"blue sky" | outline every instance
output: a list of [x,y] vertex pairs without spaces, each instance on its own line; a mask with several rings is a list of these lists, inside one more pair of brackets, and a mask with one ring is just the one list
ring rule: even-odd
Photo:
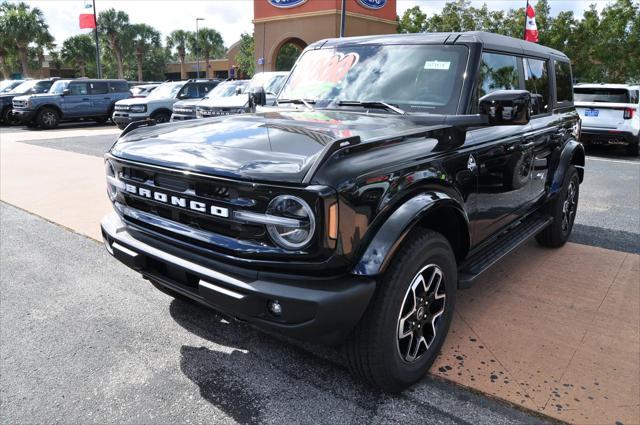
[[[96,0],[96,8],[98,12],[111,7],[126,11],[134,23],[147,23],[158,29],[164,37],[175,29],[195,30],[195,18],[200,17],[206,20],[199,25],[215,28],[222,33],[226,47],[237,41],[243,32],[252,32],[253,4],[252,0],[108,0]],[[84,4],[83,0],[26,0],[28,4],[38,7],[43,11],[52,33],[59,45],[69,36],[90,32],[78,29],[78,16]],[[576,16],[582,16],[583,11],[592,3],[596,3],[601,10],[610,0],[583,1],[579,0],[550,0],[551,12],[553,16],[561,11],[572,10]],[[429,15],[440,12],[446,2],[442,0],[398,0],[397,12],[401,15],[407,8],[418,5]],[[526,1],[490,0],[488,1],[472,1],[472,6],[479,7],[485,2],[490,9],[496,10],[522,7]]]

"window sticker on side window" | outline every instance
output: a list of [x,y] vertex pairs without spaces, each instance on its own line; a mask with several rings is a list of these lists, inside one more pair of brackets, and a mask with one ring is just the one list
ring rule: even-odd
[[426,61],[424,65],[424,69],[431,70],[449,70],[451,62],[447,61],[440,61],[434,60],[432,61]]

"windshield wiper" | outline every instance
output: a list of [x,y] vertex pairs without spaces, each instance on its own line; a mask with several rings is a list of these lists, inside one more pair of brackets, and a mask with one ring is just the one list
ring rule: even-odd
[[338,104],[340,106],[361,106],[365,108],[377,108],[389,110],[399,114],[404,115],[408,113],[400,108],[382,101],[356,101],[346,100],[344,101],[339,101]]
[[306,108],[310,110],[314,110],[313,106],[316,102],[315,100],[309,99],[297,98],[295,99],[277,99],[277,104],[284,103],[301,104],[305,106]]

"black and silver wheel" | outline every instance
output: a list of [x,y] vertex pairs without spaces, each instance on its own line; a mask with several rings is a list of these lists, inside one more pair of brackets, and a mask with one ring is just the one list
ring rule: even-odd
[[60,117],[57,111],[51,108],[47,108],[45,107],[38,112],[36,120],[37,124],[42,128],[47,129],[52,129],[57,127],[59,123]]
[[446,337],[454,310],[457,281],[457,268],[454,254],[447,239],[435,231],[416,228],[401,247],[387,270],[379,280],[376,292],[365,314],[346,343],[344,349],[347,362],[353,374],[368,383],[389,392],[398,392],[421,379],[435,360]]
[[553,222],[537,235],[536,239],[541,245],[551,247],[559,247],[565,244],[571,233],[575,220],[579,198],[579,175],[575,167],[570,166],[567,171],[564,184],[557,196],[548,204],[542,210],[553,217]]
[[14,115],[11,107],[6,107],[2,114],[2,121],[5,125],[10,126],[14,126],[20,124],[20,122],[19,118],[15,115]]
[[403,360],[410,363],[418,360],[429,348],[433,343],[437,334],[439,321],[445,311],[446,299],[443,282],[443,273],[439,266],[433,264],[429,264],[419,271],[413,280],[406,293],[398,320],[397,335],[397,346],[399,353]]
[[159,124],[169,122],[170,120],[171,115],[169,113],[160,111],[154,114],[150,117],[153,119]]

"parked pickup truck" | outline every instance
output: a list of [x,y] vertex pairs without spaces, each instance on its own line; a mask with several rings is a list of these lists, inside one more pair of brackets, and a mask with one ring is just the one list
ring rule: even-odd
[[20,122],[28,126],[38,126],[45,129],[55,128],[63,121],[92,120],[98,123],[105,123],[109,118],[114,105],[119,100],[130,96],[129,88],[126,80],[107,80],[82,78],[73,80],[58,80],[51,87],[47,93],[15,97],[13,101],[13,114]]
[[[303,51],[278,97],[279,107],[260,108],[256,113],[157,125],[149,122],[124,132],[106,156],[107,191],[115,210],[101,221],[106,250],[166,294],[195,301],[256,326],[316,342],[343,345],[348,366],[357,377],[386,391],[397,392],[422,378],[440,351],[453,316],[458,288],[466,287],[498,260],[532,236],[545,247],[560,247],[569,239],[576,213],[586,157],[579,141],[579,117],[574,106],[570,60],[559,51],[517,39],[481,32],[375,36],[331,39],[312,44]],[[259,106],[265,98],[256,95],[252,102]]]
[[581,141],[585,146],[592,145],[617,145],[624,146],[628,155],[633,156],[639,156],[640,134],[640,86],[632,86],[624,84],[579,84],[574,87],[576,108],[582,120]]

